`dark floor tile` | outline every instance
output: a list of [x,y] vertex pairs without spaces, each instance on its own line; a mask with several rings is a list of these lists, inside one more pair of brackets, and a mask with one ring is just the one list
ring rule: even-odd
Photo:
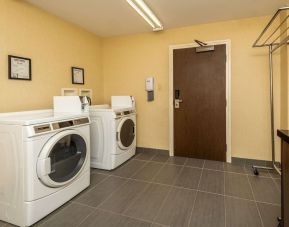
[[196,191],[186,189],[174,188],[170,192],[166,201],[159,212],[155,220],[154,221],[161,224],[167,225],[173,227],[178,227],[187,226],[188,224],[192,208],[193,208],[194,200],[195,202]]
[[104,180],[104,179],[108,177],[108,175],[93,173],[92,175],[91,173],[90,182],[90,186],[89,186],[90,188],[93,187],[97,184]]
[[199,190],[209,192],[221,194],[224,194],[224,184],[225,176],[224,172],[211,170],[204,169],[202,175],[199,187]]
[[9,223],[4,222],[0,220],[0,227],[18,227],[14,225]]
[[136,155],[134,159],[145,160],[151,160],[157,153],[158,152],[151,150],[147,150],[149,151],[144,151],[139,153],[139,154]]
[[200,180],[202,169],[189,167],[184,167],[181,171],[179,175],[176,180],[174,185],[176,186],[185,187],[183,188],[197,189]]
[[41,226],[46,227],[52,227],[50,226],[57,227],[68,227],[77,226],[94,211],[94,209],[83,205],[72,203],[54,215],[50,217],[47,221],[42,224],[41,225]]
[[235,196],[241,198],[249,199],[253,199],[253,196],[251,188],[248,180],[247,175],[238,174],[232,173],[227,173],[226,171],[225,176],[225,194],[231,196]]
[[233,157],[230,159],[232,160],[232,164],[237,165],[244,166],[246,162],[246,160],[241,158]]
[[250,184],[251,182],[253,192],[256,200],[262,202],[272,203],[276,204],[280,204],[281,200],[281,194],[273,180],[274,179],[268,178],[264,178],[249,176]]
[[116,214],[97,209],[94,213],[89,216],[80,226],[83,227],[97,227],[95,226],[104,227],[150,227],[151,224],[147,222],[138,220],[132,218],[126,217]]
[[182,166],[172,165],[165,165],[160,171],[154,178],[153,181],[159,183],[171,185],[174,183],[180,172],[182,168]]
[[16,227],[18,226],[8,223],[7,223],[3,226],[6,227]]
[[162,150],[151,148],[137,147],[136,152],[137,150],[137,154],[141,154],[144,153],[149,154],[153,154],[153,155],[157,154],[162,151],[164,150]]
[[153,227],[171,227],[169,226],[168,226],[156,223],[154,223],[150,226]]
[[246,161],[245,165],[248,165],[253,166],[251,165],[260,166],[267,166],[266,163],[266,161],[265,160],[261,160],[249,159],[245,159]]
[[192,215],[189,226],[194,227],[224,227],[225,225],[225,211],[224,196],[217,195],[213,194],[198,192]]
[[226,227],[262,227],[261,219],[260,218],[255,202],[252,201],[239,199],[230,197],[226,197],[225,199],[226,213]]
[[205,160],[204,168],[208,169],[217,170],[223,171],[224,169],[224,162],[215,161],[209,160]]
[[172,156],[174,157],[169,157],[169,158],[166,163],[169,164],[180,165],[184,165],[187,159],[186,157]]
[[264,227],[277,227],[278,225],[277,217],[280,217],[281,215],[281,208],[280,206],[270,205],[271,204],[258,203],[258,205],[262,220],[263,220]]
[[130,180],[127,182],[112,194],[99,208],[106,210],[113,211],[111,212],[121,213],[125,211],[131,203],[145,188],[148,184],[148,183],[138,181]]
[[100,174],[109,175],[111,174],[111,171],[101,169],[91,168],[91,174],[96,173]]
[[129,207],[124,213],[125,214],[132,217],[139,218],[144,220],[153,221],[154,218],[157,214],[170,189],[170,187],[161,185],[154,184],[150,184],[150,186],[143,192],[141,194]]
[[109,176],[109,177],[100,183],[94,188],[84,193],[79,197],[74,201],[76,201],[80,203],[94,207],[96,207],[99,205],[106,199],[116,190],[120,188],[126,181],[126,179],[116,177],[112,176]]
[[280,173],[279,175],[278,172],[276,170],[272,170],[270,171],[269,172],[269,173],[272,178],[281,179]]
[[157,174],[164,165],[165,164],[153,162],[148,162],[145,166],[134,175],[133,174],[132,178],[140,180],[148,181],[152,181],[153,177]]
[[151,160],[152,161],[164,163],[165,162],[169,159],[169,155],[167,154],[160,153],[162,154],[158,154],[154,156]]
[[281,191],[281,179],[273,179],[275,183],[276,184],[279,191]]
[[245,170],[243,165],[234,164],[228,163],[224,163],[224,170],[227,172],[241,173],[245,174]]
[[204,168],[203,167],[205,161],[201,159],[188,158],[185,164],[187,166],[200,168]]
[[123,177],[129,178],[130,177],[136,173],[139,170],[146,164],[146,162],[134,159],[126,163],[125,164],[114,171],[113,171],[112,175]]
[[[269,170],[263,169],[258,169],[259,175],[255,177],[270,177],[270,175],[268,171]],[[254,173],[252,166],[253,165],[245,165],[244,168],[246,174],[253,176],[255,176]]]
[[42,219],[32,225],[34,227],[39,227],[44,223],[51,219],[51,218],[56,216],[57,214],[58,213],[65,209],[67,207],[71,204],[72,204],[72,202],[68,202],[64,204],[52,212]]

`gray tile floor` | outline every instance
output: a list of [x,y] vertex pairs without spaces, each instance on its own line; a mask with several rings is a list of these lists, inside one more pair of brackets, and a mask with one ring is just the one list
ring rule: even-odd
[[[233,165],[219,162],[177,157],[169,157],[160,153],[149,152],[139,154],[112,172],[93,169],[91,175],[91,186],[63,206],[39,222],[34,226],[49,227],[75,226],[86,227],[150,227],[173,226],[180,227],[184,226],[193,227],[277,227],[277,218],[280,214],[280,176],[263,170],[258,178],[253,175],[249,166]],[[7,227],[12,225],[0,222],[0,227]]]

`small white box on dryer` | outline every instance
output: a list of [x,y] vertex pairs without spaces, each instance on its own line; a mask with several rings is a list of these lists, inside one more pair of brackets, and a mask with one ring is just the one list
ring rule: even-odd
[[111,106],[114,107],[119,107],[134,108],[135,106],[135,101],[133,96],[111,96]]
[[89,108],[89,103],[86,97],[82,96],[54,96],[53,99],[54,109],[54,113],[84,113],[88,112]]

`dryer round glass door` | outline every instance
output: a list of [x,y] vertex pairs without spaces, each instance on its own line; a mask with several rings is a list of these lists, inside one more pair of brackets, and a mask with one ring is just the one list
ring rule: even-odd
[[118,144],[121,149],[126,149],[130,147],[133,143],[135,139],[135,124],[133,120],[129,118],[124,118],[120,123],[118,129]]
[[68,130],[59,133],[54,136],[46,143],[41,152],[37,164],[37,170],[38,176],[44,184],[48,186],[55,187],[59,187],[69,183],[80,173],[85,163],[87,158],[87,144],[84,138],[77,131],[73,130]]

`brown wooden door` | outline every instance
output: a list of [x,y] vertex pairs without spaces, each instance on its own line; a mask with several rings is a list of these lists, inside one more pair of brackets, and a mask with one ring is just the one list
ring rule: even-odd
[[226,161],[226,45],[216,45],[214,51],[196,53],[196,48],[176,49],[173,53],[174,98],[182,100],[179,105],[179,109],[174,107],[174,154],[177,156],[183,156],[211,160]]

